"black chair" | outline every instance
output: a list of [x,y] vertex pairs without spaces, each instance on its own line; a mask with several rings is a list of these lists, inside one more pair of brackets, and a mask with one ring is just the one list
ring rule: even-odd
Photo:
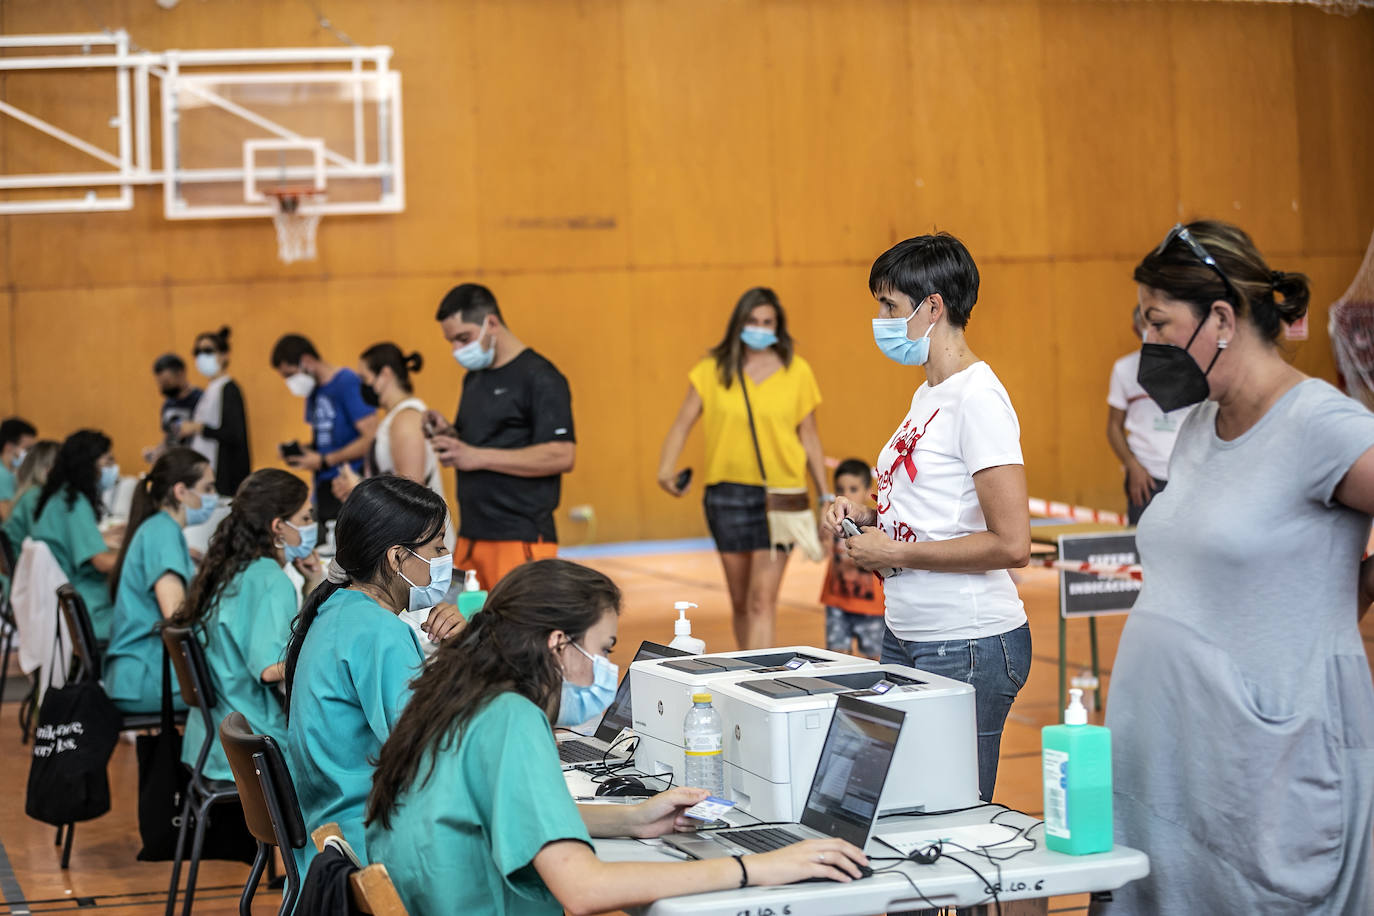
[[258,841],[258,851],[240,901],[240,916],[251,916],[252,900],[265,868],[271,860],[273,848],[282,850],[286,876],[279,916],[285,916],[293,910],[300,888],[301,880],[292,851],[304,847],[307,836],[295,788],[281,749],[272,737],[253,733],[245,717],[240,712],[231,712],[220,725],[220,740],[234,776],[248,829]]
[[7,681],[10,655],[13,648],[13,639],[17,629],[17,623],[10,600],[16,563],[15,551],[11,542],[4,532],[0,530],[0,573],[9,583],[0,596],[0,698],[2,698]]
[[180,871],[185,854],[187,827],[194,817],[195,832],[190,855],[183,915],[191,916],[197,875],[202,853],[209,811],[215,804],[239,800],[238,791],[233,781],[207,779],[202,772],[217,732],[212,711],[218,701],[202,647],[193,629],[168,625],[162,629],[162,638],[175,669],[183,699],[190,709],[197,710],[205,724],[205,736],[187,785],[168,896],[166,915],[173,916],[179,887]]
[[[71,584],[64,584],[57,591],[58,608],[64,619],[71,639],[74,663],[68,672],[67,683],[75,683],[87,680],[99,681],[102,674],[102,659],[96,640],[92,623],[84,600]],[[161,728],[161,713],[121,714],[119,730],[156,730]],[[56,843],[64,845],[61,868],[68,869],[75,824],[68,824],[58,828]],[[185,713],[178,713],[178,724],[185,722]]]

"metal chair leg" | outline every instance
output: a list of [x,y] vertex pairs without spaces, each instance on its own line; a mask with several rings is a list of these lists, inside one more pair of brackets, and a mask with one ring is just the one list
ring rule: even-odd
[[252,901],[266,865],[271,860],[273,847],[259,841],[258,848],[251,870],[240,899],[239,910],[240,916],[251,916]]
[[58,825],[54,842],[55,847],[63,844],[64,829],[65,825]]
[[187,879],[184,897],[183,916],[191,916],[198,870],[202,853],[205,833],[208,822],[209,810],[213,803],[212,799],[206,796],[197,807],[196,822],[196,828],[187,873]]
[[281,905],[278,912],[278,916],[289,916],[295,908],[297,898],[300,892],[302,881],[292,850],[282,850],[283,865],[286,873]]
[[187,828],[192,815],[191,806],[193,792],[188,784],[182,807],[181,820],[174,857],[166,910],[166,916],[174,916],[176,902],[179,886],[180,872],[185,850]]
[[61,867],[64,871],[69,868],[70,859],[74,833],[74,823],[70,823],[66,825],[65,839],[61,863]]
[[13,646],[13,639],[15,628],[7,622],[4,626],[4,634],[0,642],[0,698],[3,698],[5,687],[7,683],[10,656]]
[[21,744],[27,745],[29,740],[37,705],[37,679],[32,679],[29,691],[21,703],[18,716],[22,734]]

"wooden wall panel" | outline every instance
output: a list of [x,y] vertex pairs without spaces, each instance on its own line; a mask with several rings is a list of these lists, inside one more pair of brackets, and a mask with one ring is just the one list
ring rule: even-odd
[[681,266],[770,263],[774,257],[772,176],[776,165],[766,124],[768,110],[767,61],[756,32],[746,26],[751,17],[745,5],[729,0],[701,0],[693,5],[693,16],[683,17],[677,0],[629,0],[624,4],[625,110],[628,149],[631,263],[636,266]]
[[1046,2],[1042,9],[1043,58],[1047,62],[1044,83],[1047,190],[1053,251],[1061,257],[1135,256],[1177,218],[1177,169],[1173,93],[1175,63],[1171,59],[1167,4]]
[[1326,15],[1308,8],[1293,12],[1295,78],[1300,148],[1301,203],[1305,252],[1315,254],[1335,251],[1362,253],[1374,227],[1374,90],[1374,24],[1369,13],[1350,18]]
[[1040,6],[1021,2],[966,3],[952,0],[945,2],[911,4],[909,32],[926,51],[912,60],[913,117],[910,144],[915,153],[916,204],[911,223],[902,229],[907,236],[936,227],[956,233],[974,253],[1016,257],[1043,257],[1051,252],[1046,191],[1045,105],[1044,84]]
[[510,4],[497,0],[479,0],[472,40],[476,47],[478,80],[476,131],[478,138],[478,185],[482,264],[489,269],[530,268],[580,268],[624,265],[628,251],[624,79],[620,5],[592,0]]
[[908,123],[913,93],[910,72],[915,44],[908,33],[904,5],[896,0],[873,0],[844,4],[778,0],[768,3],[761,22],[770,58],[770,97],[771,151],[779,257],[786,264],[870,261],[875,250],[907,236],[916,197],[914,159]]
[[1175,106],[1179,196],[1183,219],[1204,213],[1240,223],[1267,250],[1292,252],[1301,249],[1302,227],[1299,209],[1298,130],[1290,8],[1275,4],[1247,4],[1238,9],[1214,3],[1169,4],[1171,56],[1175,66],[1172,101]]
[[[139,190],[133,213],[0,218],[0,411],[20,410],[53,435],[89,424],[109,428],[126,469],[158,434],[150,361],[169,348],[187,354],[197,331],[234,326],[234,372],[248,399],[256,461],[272,465],[277,442],[306,434],[301,410],[267,362],[279,334],[305,332],[336,365],[352,365],[363,348],[386,338],[427,358],[416,392],[445,413],[454,410],[462,376],[432,318],[439,298],[455,283],[477,278],[494,289],[514,331],[562,368],[572,384],[580,447],[558,520],[569,543],[584,536],[566,509],[593,504],[601,540],[704,535],[699,479],[688,499],[672,501],[654,483],[659,446],[686,389],[685,372],[719,337],[732,304],[746,287],[765,283],[777,289],[825,397],[818,414],[827,454],[873,460],[924,376],[883,359],[871,341],[868,265],[890,242],[939,226],[967,241],[984,277],[968,340],[1006,383],[1021,420],[1028,477],[1034,494],[1117,508],[1121,503],[1119,472],[1103,436],[1108,369],[1130,347],[1131,266],[1182,215],[1236,219],[1281,268],[1307,270],[1314,280],[1310,340],[1289,350],[1304,371],[1334,378],[1324,310],[1348,285],[1374,224],[1374,12],[1348,18],[1281,6],[1217,3],[901,0],[705,0],[333,1],[327,12],[358,43],[392,45],[405,82],[408,210],[396,217],[326,219],[317,263],[280,266],[268,221],[166,222],[158,189]],[[182,4],[167,12],[141,0],[10,0],[0,7],[0,29],[9,34],[72,31],[117,24],[148,48],[337,45],[303,3]],[[62,112],[73,128],[103,129],[104,101],[77,99]],[[14,125],[1,125],[0,162],[43,155]],[[61,84],[10,80],[7,99],[61,100]],[[702,468],[700,432],[693,434],[681,464]]]

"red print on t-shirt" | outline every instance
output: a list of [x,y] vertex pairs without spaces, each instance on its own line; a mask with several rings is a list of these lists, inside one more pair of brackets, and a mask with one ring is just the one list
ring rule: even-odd
[[[880,516],[885,515],[890,508],[893,479],[899,468],[904,469],[911,482],[915,481],[918,472],[913,458],[916,445],[925,434],[934,418],[939,412],[938,407],[922,425],[919,431],[913,428],[910,418],[906,419],[889,444],[896,451],[896,457],[891,466],[885,469],[879,468],[877,505]],[[898,523],[898,527],[905,527],[910,537],[903,537],[894,532],[890,533],[899,540],[915,540],[915,534],[903,523]]]

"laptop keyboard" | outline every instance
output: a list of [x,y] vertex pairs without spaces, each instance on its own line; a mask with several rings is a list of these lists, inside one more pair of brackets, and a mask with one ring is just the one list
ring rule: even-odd
[[[605,750],[577,740],[563,741],[558,744],[560,761],[564,763],[599,763],[607,756]],[[613,754],[610,758],[615,759],[622,755]]]
[[802,838],[786,830],[774,828],[761,828],[748,830],[732,831],[724,836],[732,843],[756,853],[761,853],[780,849],[802,841]]

